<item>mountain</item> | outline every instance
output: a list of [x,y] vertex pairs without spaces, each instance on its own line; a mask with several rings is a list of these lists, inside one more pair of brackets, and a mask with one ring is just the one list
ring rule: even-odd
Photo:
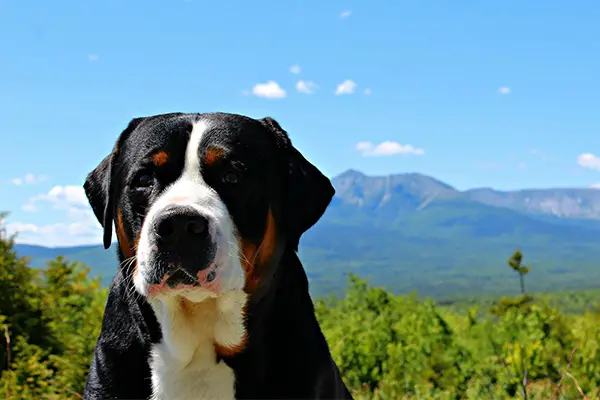
[[547,189],[523,190],[508,192],[497,191],[487,188],[469,190],[464,193],[468,198],[485,204],[507,208],[528,213],[554,215],[559,217],[600,220],[600,190],[592,188],[588,189],[579,188],[571,189]]
[[[332,179],[337,192],[328,210],[318,224],[305,234],[301,242],[300,253],[310,278],[312,294],[320,295],[337,292],[344,287],[346,272],[355,272],[370,278],[373,283],[397,292],[416,291],[422,294],[444,299],[479,293],[514,292],[518,287],[517,277],[506,265],[506,261],[517,247],[525,254],[525,263],[533,266],[526,283],[531,290],[555,290],[599,287],[600,280],[600,190],[594,189],[555,189],[502,192],[486,188],[460,191],[445,183],[425,175],[412,173],[383,176],[368,176],[356,170],[349,170]],[[17,245],[19,254],[32,257],[34,265],[43,265],[43,261],[58,254],[89,264],[108,283],[116,267],[114,248],[107,252],[100,246],[93,246],[52,249],[35,246]]]

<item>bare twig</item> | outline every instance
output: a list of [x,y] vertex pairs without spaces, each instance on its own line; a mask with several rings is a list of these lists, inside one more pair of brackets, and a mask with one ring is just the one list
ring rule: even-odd
[[80,394],[71,390],[67,390],[69,393],[77,397],[78,398],[83,399],[83,396]]
[[[7,371],[10,367],[11,361],[11,355],[10,342],[11,344],[10,336],[8,328],[8,325],[4,325],[4,334],[6,347],[7,367]],[[8,393],[8,398],[12,398],[12,390],[9,386]]]
[[569,361],[562,375],[552,396],[553,399],[557,399],[561,388],[562,383],[564,379],[565,374],[569,369],[572,363],[574,356],[575,353],[577,349],[577,346],[572,349],[572,350]]
[[527,383],[528,385],[528,372],[526,367],[525,366],[524,373],[524,374],[522,382],[523,398],[524,400],[528,400]]
[[11,340],[10,342],[10,337],[7,324],[4,327],[4,332],[6,348],[7,362],[7,370],[10,366],[11,362],[11,351],[10,346]]
[[578,382],[574,376],[570,373],[569,372],[565,372],[565,375],[572,379],[576,387],[584,400],[587,400],[588,398],[578,383]]

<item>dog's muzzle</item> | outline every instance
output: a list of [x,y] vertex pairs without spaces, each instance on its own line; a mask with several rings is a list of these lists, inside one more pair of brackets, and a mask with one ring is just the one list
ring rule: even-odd
[[172,288],[182,286],[201,286],[210,283],[215,280],[217,272],[214,261],[217,247],[209,231],[210,220],[193,208],[188,206],[169,206],[156,216],[151,228],[150,243],[151,254],[146,263],[152,263],[143,267],[144,277],[149,285],[166,285]]

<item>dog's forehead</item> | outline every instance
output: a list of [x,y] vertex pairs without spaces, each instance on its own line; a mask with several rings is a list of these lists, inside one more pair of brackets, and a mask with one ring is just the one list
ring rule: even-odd
[[154,148],[168,147],[177,152],[185,152],[192,133],[196,129],[201,129],[201,139],[198,143],[200,149],[214,147],[214,146],[233,151],[267,150],[275,144],[274,138],[269,133],[267,129],[257,120],[237,114],[229,114],[216,113],[212,114],[176,114],[160,115],[147,118],[139,124],[127,140],[126,145],[131,145],[139,150]]

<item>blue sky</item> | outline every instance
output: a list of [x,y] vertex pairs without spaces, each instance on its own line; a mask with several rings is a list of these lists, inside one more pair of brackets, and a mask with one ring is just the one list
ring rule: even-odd
[[600,3],[596,1],[476,1],[264,1],[135,0],[91,2],[3,0],[0,7],[0,97],[0,122],[4,166],[0,172],[0,209],[11,211],[9,229],[20,232],[20,241],[54,245],[99,242],[99,230],[80,189],[85,176],[110,151],[118,134],[132,117],[174,111],[223,111],[275,117],[289,133],[294,143],[330,177],[352,167],[372,175],[416,171],[436,177],[460,189],[489,186],[499,189],[569,186],[589,187],[600,182],[600,122]]

